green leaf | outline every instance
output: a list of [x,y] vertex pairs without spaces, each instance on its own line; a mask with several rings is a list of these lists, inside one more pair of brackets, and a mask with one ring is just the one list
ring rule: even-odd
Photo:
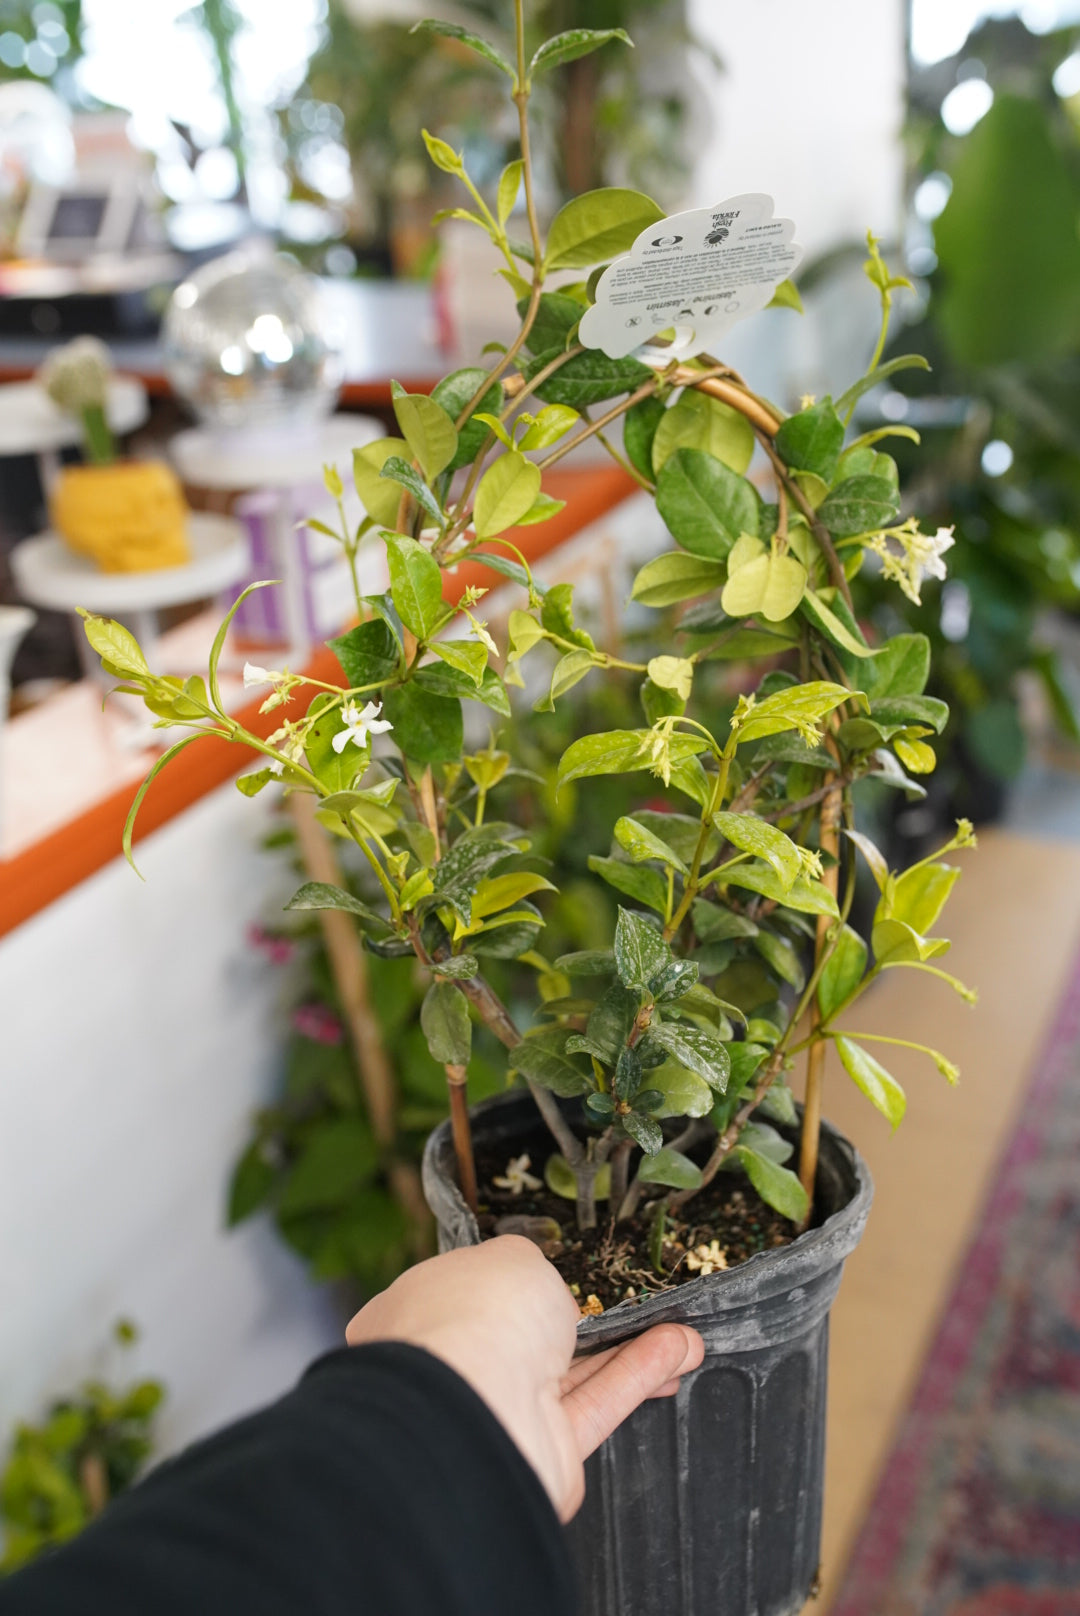
[[625,815],[615,823],[614,838],[635,864],[651,860],[657,860],[685,875],[689,873],[686,863],[670,846],[638,820]]
[[924,725],[941,734],[948,720],[949,710],[947,703],[936,698],[924,696],[897,696],[871,699],[870,716],[874,722],[888,727],[895,726],[901,727]]
[[650,658],[647,667],[647,674],[652,684],[662,690],[674,692],[683,706],[690,700],[694,675],[694,664],[689,658],[666,655]]
[[715,1092],[706,1081],[674,1060],[669,1058],[661,1066],[650,1068],[647,1079],[650,1088],[664,1096],[662,1102],[652,1114],[659,1118],[685,1116],[695,1118],[707,1116],[715,1103]]
[[419,474],[401,457],[391,456],[382,469],[381,476],[408,490],[420,507],[440,529],[445,528],[446,519],[437,499]]
[[713,815],[713,824],[723,837],[735,847],[765,860],[775,872],[782,886],[786,889],[797,879],[802,866],[798,848],[791,838],[774,826],[750,814],[720,812]]
[[[598,350],[587,350],[572,357],[536,388],[537,396],[547,403],[565,405],[580,411],[594,404],[632,392],[654,377],[653,371],[633,358],[612,359]],[[526,377],[530,380],[564,351],[560,348],[541,352],[525,368]]]
[[561,639],[589,651],[595,650],[594,642],[589,634],[575,625],[573,611],[574,586],[569,583],[561,583],[551,587],[545,596],[541,611],[541,622],[544,629]]
[[140,785],[129,810],[125,823],[122,836],[122,846],[125,858],[135,872],[141,876],[134,862],[132,851],[132,837],[138,811],[154,779],[184,748],[199,739],[200,735],[192,734],[175,743],[155,761],[150,770]]
[[873,658],[876,654],[861,638],[856,636],[830,608],[822,597],[808,588],[800,604],[801,611],[829,640],[860,660]]
[[750,483],[714,455],[698,448],[680,447],[665,459],[657,481],[656,507],[672,535],[685,551],[718,561],[724,560],[741,533],[759,535],[760,499]]
[[817,516],[836,537],[847,537],[877,530],[890,525],[899,511],[899,502],[895,489],[882,478],[874,476],[854,476],[846,479],[833,488],[818,510]]
[[[476,412],[499,414],[503,406],[504,396],[502,384],[496,380],[485,392],[459,432],[457,451],[444,471],[451,472],[472,463],[487,437],[487,427],[476,420]],[[468,367],[451,373],[442,379],[432,391],[431,398],[441,406],[455,423],[469,402],[477,395],[487,376],[488,372],[476,367]]]
[[393,407],[399,426],[413,457],[418,461],[429,482],[450,464],[458,449],[458,436],[453,421],[445,409],[432,397],[422,394],[409,394],[395,382],[391,383]]
[[379,686],[396,675],[399,667],[399,647],[389,627],[382,619],[374,618],[356,626],[345,634],[326,642],[340,663],[349,687]]
[[705,899],[698,898],[693,901],[691,912],[696,935],[701,942],[708,943],[732,939],[753,938],[759,933],[755,923],[744,917]]
[[774,293],[766,307],[784,307],[791,308],[800,313],[805,312],[800,294],[793,281],[789,279],[785,279],[776,286]]
[[861,692],[854,692],[841,685],[825,681],[810,681],[777,692],[756,703],[737,731],[741,743],[796,727],[800,724],[815,723],[846,701],[861,699]]
[[881,365],[861,378],[843,393],[836,401],[836,407],[842,414],[847,415],[863,395],[891,376],[905,369],[918,369],[929,372],[931,366],[924,356],[919,354],[899,355]]
[[[560,786],[574,779],[597,775],[630,772],[652,767],[654,762],[654,733],[648,729],[609,731],[582,737],[571,744],[559,761],[558,782]],[[678,763],[707,749],[707,742],[697,736],[676,734],[671,737],[669,754],[672,764]]]
[[760,1196],[769,1205],[796,1224],[802,1224],[809,1211],[809,1200],[796,1174],[749,1147],[738,1144],[733,1152]]
[[666,1022],[651,1028],[648,1035],[649,1043],[658,1045],[664,1049],[686,1068],[700,1077],[719,1093],[726,1092],[731,1069],[731,1061],[727,1046],[713,1034],[702,1028],[686,1023]]
[[588,861],[589,869],[626,896],[633,898],[663,915],[667,908],[667,882],[658,872],[645,866],[629,864],[616,859],[590,855]]
[[533,705],[537,712],[553,711],[555,701],[581,681],[596,665],[595,653],[582,649],[577,649],[562,656],[553,669],[549,693]]
[[[546,292],[541,294],[535,318],[526,340],[526,345],[531,353],[544,356],[547,361],[564,351],[571,334],[577,327],[584,312],[582,305],[577,299],[557,292]],[[531,300],[531,294],[519,300],[517,310],[520,319],[524,320]]]
[[307,882],[300,887],[285,906],[287,911],[306,911],[339,910],[355,915],[366,923],[384,931],[388,929],[388,922],[368,905],[357,899],[349,892],[334,885],[320,882]]
[[761,931],[754,941],[755,948],[775,975],[794,988],[797,993],[801,992],[805,984],[805,972],[798,954],[792,944],[774,933]]
[[863,833],[848,829],[844,833],[848,838],[862,853],[879,888],[883,890],[889,876],[888,864],[884,856],[871,839]]
[[643,917],[619,906],[614,942],[614,953],[618,975],[624,987],[641,991],[647,990],[651,979],[668,965],[671,959],[671,952],[654,927]]
[[416,23],[409,32],[427,32],[455,40],[471,49],[516,82],[516,75],[514,69],[498,50],[481,37],[457,24],[431,19],[424,19]]
[[685,1154],[665,1146],[653,1155],[642,1160],[636,1177],[645,1182],[658,1183],[677,1189],[696,1190],[702,1185],[702,1171]]
[[930,641],[924,634],[899,634],[888,641],[860,671],[860,678],[870,701],[895,696],[921,695],[929,678],[930,664]]
[[353,451],[353,473],[356,490],[367,514],[380,526],[393,527],[396,523],[397,513],[401,498],[401,490],[382,477],[382,469],[389,459],[406,455],[409,447],[403,438],[387,437],[373,442]]
[[[518,519],[517,525],[520,527],[538,524],[550,520],[565,508],[567,502],[555,499],[541,492],[523,516]],[[535,446],[530,444],[526,446],[531,448]]]
[[440,660],[466,675],[474,686],[479,687],[487,666],[487,647],[476,641],[465,640],[461,641],[432,641],[429,648]]
[[486,539],[513,526],[529,511],[540,491],[541,475],[540,468],[516,450],[501,455],[483,475],[477,487],[473,515],[477,538]]
[[254,772],[239,776],[235,782],[238,790],[247,797],[254,797],[277,777],[269,766]]
[[906,1108],[906,1097],[902,1088],[885,1068],[864,1048],[846,1037],[836,1036],[834,1040],[843,1065],[857,1085],[895,1129],[902,1121]]
[[479,701],[506,717],[512,716],[508,697],[500,679],[492,668],[485,668],[479,687],[468,674],[445,663],[424,665],[414,676],[413,682],[420,690],[439,696]]
[[441,1065],[467,1066],[471,1050],[472,1030],[467,1001],[458,987],[447,981],[436,981],[429,988],[420,1008],[420,1021],[432,1058]]
[[572,1035],[569,1029],[562,1027],[544,1029],[524,1039],[511,1050],[509,1056],[509,1071],[515,1072],[562,1097],[571,1097],[585,1093],[590,1086],[580,1061],[566,1052],[567,1041]]
[[520,440],[520,448],[524,451],[535,451],[548,447],[563,438],[580,418],[579,412],[561,404],[552,404],[542,408]]
[[709,454],[740,476],[747,470],[755,447],[754,431],[743,414],[709,395],[687,387],[658,424],[653,442],[653,467],[657,477],[668,460],[678,449],[692,449]]
[[641,568],[634,580],[631,597],[650,607],[658,608],[700,595],[722,584],[727,574],[721,563],[707,560],[695,554],[672,551],[656,557]]
[[937,920],[961,872],[958,867],[936,862],[916,866],[898,876],[879,905],[880,917],[900,920],[920,933],[927,933]]
[[119,622],[80,611],[87,640],[111,673],[122,678],[136,678],[149,676],[151,672],[136,638]]
[[428,551],[414,539],[395,533],[383,534],[387,550],[392,600],[402,621],[420,641],[426,641],[447,613],[442,594],[442,577],[439,565]]
[[665,412],[665,404],[653,394],[640,400],[627,411],[623,418],[623,442],[626,455],[636,470],[651,483],[654,479],[652,456],[653,444],[657,428]]
[[822,1021],[827,1023],[862,980],[867,967],[868,953],[865,940],[849,926],[845,925],[827,962],[818,985],[817,996]]
[[354,1115],[321,1122],[311,1134],[298,1160],[289,1172],[277,1208],[279,1216],[339,1206],[346,1201],[351,1193],[371,1178],[378,1166],[378,1149],[369,1124],[360,1116]]
[[664,217],[662,210],[648,197],[637,191],[618,188],[606,188],[585,193],[571,199],[556,214],[549,229],[545,258],[545,269],[587,267],[628,251],[641,232]]
[[552,882],[542,875],[525,870],[484,877],[477,886],[471,902],[471,913],[474,920],[485,918],[518,903],[522,899],[542,890],[556,890]]
[[435,166],[443,172],[459,177],[463,172],[463,164],[461,156],[445,141],[433,135],[426,129],[422,129],[421,133],[429,157]]
[[663,1147],[663,1133],[658,1122],[652,1118],[633,1112],[620,1119],[626,1132],[648,1156],[656,1155]]
[[925,938],[906,922],[890,917],[876,920],[872,929],[871,942],[875,957],[879,964],[891,964],[925,962],[947,952],[951,945],[946,939]]
[[599,30],[577,28],[559,34],[543,43],[533,56],[529,68],[529,78],[534,77],[562,63],[568,62],[593,52],[609,42],[617,40],[633,48],[633,41],[623,28],[610,28]]
[[522,159],[515,159],[506,165],[500,176],[497,192],[497,216],[500,224],[504,227],[513,210],[520,191],[524,165]]
[[458,761],[464,744],[463,724],[460,701],[428,692],[415,679],[400,687],[386,690],[384,698],[384,714],[394,726],[393,737],[395,743],[407,757],[421,763],[449,763]]
[[749,864],[736,866],[723,872],[721,883],[751,890],[773,900],[787,908],[807,913],[825,914],[838,919],[836,899],[821,883],[800,875],[790,886],[785,886],[769,866]]
[[279,1170],[273,1162],[267,1160],[265,1143],[262,1138],[256,1138],[235,1164],[230,1181],[226,1220],[228,1228],[234,1227],[259,1209],[266,1202],[277,1179]]
[[828,484],[835,474],[844,441],[844,426],[831,400],[827,398],[794,414],[782,423],[774,439],[777,452],[786,465],[796,470],[811,472]]
[[308,767],[323,787],[330,792],[348,791],[370,763],[370,746],[358,747],[350,741],[340,754],[333,749],[333,739],[344,727],[340,707],[329,692],[320,692],[314,697],[307,710],[307,716],[315,720],[305,731],[305,748]]

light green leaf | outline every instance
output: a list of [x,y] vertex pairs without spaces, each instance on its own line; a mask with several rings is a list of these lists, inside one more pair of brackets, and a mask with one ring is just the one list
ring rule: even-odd
[[800,313],[804,312],[802,300],[797,288],[791,279],[785,279],[777,285],[773,295],[766,307],[784,307],[791,308]]
[[550,520],[565,508],[567,502],[555,499],[541,492],[523,516],[518,519],[516,525],[520,527],[536,524]]
[[739,538],[728,557],[728,579],[721,596],[722,609],[731,617],[761,616],[770,621],[783,621],[797,609],[807,587],[807,571],[793,554],[780,554],[749,535]]
[[594,653],[584,649],[576,649],[560,657],[553,671],[549,693],[534,704],[535,711],[553,711],[556,700],[577,684],[597,665]]
[[650,1157],[646,1156],[639,1166],[637,1177],[644,1182],[663,1184],[671,1188],[694,1190],[700,1187],[702,1180],[702,1171],[686,1155],[669,1147],[663,1147]]
[[817,996],[822,1021],[827,1023],[862,980],[866,970],[868,955],[866,944],[862,937],[849,926],[845,925],[826,964],[818,985]]
[[877,654],[850,631],[819,594],[808,588],[801,603],[801,609],[811,622],[833,642],[859,659],[871,659]]
[[686,658],[664,655],[651,658],[647,665],[648,678],[661,689],[674,691],[683,703],[689,701],[692,689],[694,670],[694,663]]
[[458,445],[458,437],[453,421],[446,411],[431,397],[421,394],[409,394],[396,383],[392,383],[393,407],[399,426],[413,456],[419,462],[428,483],[454,459]]
[[658,608],[700,595],[722,584],[727,576],[722,564],[679,551],[672,551],[656,557],[641,568],[634,580],[631,597],[650,607]]
[[949,951],[951,944],[947,939],[925,938],[906,922],[893,918],[884,918],[876,921],[872,929],[871,941],[875,957],[879,965],[916,962],[924,963]]
[[809,1211],[809,1200],[796,1174],[746,1146],[738,1145],[733,1153],[739,1161],[755,1189],[765,1202],[797,1225],[802,1223]]
[[695,1118],[707,1116],[714,1105],[716,1097],[712,1088],[703,1078],[690,1071],[673,1059],[668,1059],[663,1064],[648,1071],[646,1081],[649,1088],[663,1094],[663,1101],[652,1114],[659,1119],[684,1116]]
[[895,1129],[902,1120],[906,1109],[906,1097],[902,1088],[885,1068],[864,1048],[846,1037],[836,1036],[834,1040],[843,1065],[858,1086]]
[[521,451],[541,450],[560,440],[581,419],[579,411],[562,404],[552,404],[544,406],[528,427],[519,444]]
[[192,733],[171,746],[157,759],[140,785],[129,810],[125,823],[122,836],[122,847],[126,860],[142,879],[132,856],[132,837],[138,811],[154,779],[182,750],[201,737]]
[[356,490],[367,514],[380,526],[393,527],[396,523],[397,513],[401,498],[401,489],[380,476],[387,460],[409,454],[409,447],[404,439],[388,437],[373,442],[353,451],[353,473]]
[[80,611],[87,640],[109,672],[121,678],[136,678],[149,676],[151,672],[136,638],[120,622]]
[[587,267],[628,251],[640,232],[663,218],[663,212],[651,199],[637,191],[617,188],[607,188],[585,193],[570,200],[557,213],[549,230],[545,260],[545,269]]
[[739,849],[763,859],[773,868],[782,886],[786,889],[797,879],[802,866],[797,846],[783,831],[751,814],[721,812],[713,815],[713,824],[725,839]]
[[845,701],[866,701],[861,693],[827,681],[810,681],[803,684],[788,687],[755,703],[747,717],[739,724],[737,732],[740,744],[752,739],[817,722]]
[[883,890],[889,877],[889,871],[886,859],[873,841],[863,833],[848,829],[843,832],[863,855],[879,888]]
[[836,401],[836,408],[845,417],[863,395],[889,377],[905,369],[919,369],[928,372],[932,367],[923,355],[912,354],[896,356],[865,375],[844,392]]
[[433,641],[428,648],[442,661],[465,674],[478,688],[482,682],[487,663],[488,653],[486,647],[475,641]]
[[480,881],[471,900],[471,913],[474,921],[490,916],[518,903],[535,892],[556,890],[552,882],[538,873],[527,871],[514,871],[506,874],[487,877]]
[[383,535],[387,550],[392,600],[402,621],[420,641],[426,641],[447,614],[442,595],[442,575],[438,564],[427,550],[415,540],[400,534],[387,532]]
[[488,538],[511,527],[530,510],[540,491],[541,473],[539,468],[518,451],[512,451],[500,456],[483,475],[477,488],[473,514],[475,529],[478,539]]
[[562,63],[569,62],[592,52],[609,42],[617,40],[633,48],[633,41],[623,28],[610,28],[599,30],[576,28],[559,34],[545,41],[534,54],[529,67],[529,77],[532,78]]
[[428,130],[422,128],[421,133],[429,157],[435,166],[443,172],[458,176],[463,173],[462,157],[445,141],[438,137],[431,135]]
[[[715,455],[698,447],[677,447],[665,457],[657,480],[656,497],[657,509],[675,539],[685,551],[719,561],[725,558],[742,533],[758,536],[760,521],[760,500],[752,485]],[[676,405],[657,429],[658,442],[669,418],[682,406]]]
[[521,159],[515,159],[506,165],[500,176],[497,192],[497,214],[500,225],[505,225],[512,212],[520,190],[524,165]]
[[[655,757],[655,735],[651,729],[602,732],[582,737],[571,744],[560,760],[558,771],[558,784],[562,785],[574,779],[597,775],[630,772],[653,767]],[[699,736],[676,734],[671,737],[669,755],[673,765],[706,750],[708,743]]]
[[617,821],[614,830],[614,838],[636,864],[651,860],[657,860],[677,870],[684,875],[688,874],[688,867],[675,851],[657,835],[635,818],[624,816]]
[[920,933],[927,933],[937,920],[961,872],[958,867],[936,862],[916,866],[896,877],[887,895],[879,905],[880,918],[892,918],[902,921]]
[[741,412],[694,388],[687,388],[659,422],[653,441],[652,455],[654,471],[658,476],[668,459],[680,448],[695,449],[709,454],[739,475],[745,473],[753,454],[755,442],[752,426]]
[[837,919],[839,913],[835,898],[823,884],[801,875],[789,886],[785,886],[768,865],[749,864],[736,866],[723,872],[719,879],[720,885],[732,885],[754,891],[788,908],[807,913],[825,914]]

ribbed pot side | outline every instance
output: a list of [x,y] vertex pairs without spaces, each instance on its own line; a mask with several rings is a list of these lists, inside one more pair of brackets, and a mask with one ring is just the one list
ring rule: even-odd
[[[581,1574],[581,1616],[795,1616],[811,1594],[817,1577],[822,1517],[828,1318],[846,1259],[861,1238],[873,1194],[868,1168],[848,1141],[824,1125],[815,1201],[823,1220],[788,1246],[759,1254],[732,1271],[701,1278],[641,1302],[626,1302],[578,1325],[581,1351],[607,1346],[671,1319],[694,1325],[705,1339],[706,1356],[700,1369],[684,1378],[677,1396],[644,1403],[588,1462],[586,1501],[569,1529]],[[480,1232],[457,1187],[449,1125],[444,1123],[428,1140],[423,1166],[424,1191],[438,1223],[441,1249],[478,1243]],[[483,1103],[472,1111],[476,1146],[505,1142],[508,1155],[531,1149],[540,1160],[551,1144],[529,1095],[516,1091]]]

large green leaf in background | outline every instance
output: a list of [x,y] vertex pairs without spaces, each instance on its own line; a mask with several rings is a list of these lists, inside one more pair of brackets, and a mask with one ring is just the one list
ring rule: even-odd
[[1080,197],[1062,155],[1051,136],[1045,112],[1036,101],[1001,94],[966,140],[953,169],[953,192],[935,230],[941,275],[939,306],[941,326],[958,360],[977,366],[1045,357],[1080,335],[1080,237],[1076,231]]

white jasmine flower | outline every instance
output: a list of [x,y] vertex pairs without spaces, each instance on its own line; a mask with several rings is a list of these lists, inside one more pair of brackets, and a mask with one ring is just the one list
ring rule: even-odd
[[[881,558],[884,577],[896,582],[912,603],[921,604],[921,588],[924,577],[946,579],[947,571],[943,556],[955,543],[953,527],[941,527],[932,535],[922,533],[912,518],[902,525],[874,535],[867,545]],[[890,539],[900,547],[902,554],[898,556],[888,547]]]
[[244,689],[250,689],[265,684],[275,685],[286,676],[281,673],[260,667],[248,661],[244,663],[243,676]]
[[333,737],[332,746],[335,752],[342,753],[349,741],[362,748],[368,745],[370,736],[389,732],[393,727],[391,722],[378,718],[383,708],[381,703],[368,702],[361,711],[354,702],[348,701],[342,707],[342,716],[346,727]]
[[506,1190],[515,1195],[519,1195],[526,1189],[536,1191],[542,1187],[542,1181],[528,1171],[531,1164],[531,1157],[526,1153],[509,1161],[504,1175],[494,1177],[492,1181],[497,1188]]
[[704,1277],[718,1271],[726,1270],[728,1266],[726,1252],[714,1238],[708,1245],[702,1244],[687,1254],[685,1261],[688,1269]]
[[500,652],[497,644],[487,628],[486,622],[475,617],[472,613],[467,611],[465,614],[468,618],[475,636],[491,653],[497,656]]

